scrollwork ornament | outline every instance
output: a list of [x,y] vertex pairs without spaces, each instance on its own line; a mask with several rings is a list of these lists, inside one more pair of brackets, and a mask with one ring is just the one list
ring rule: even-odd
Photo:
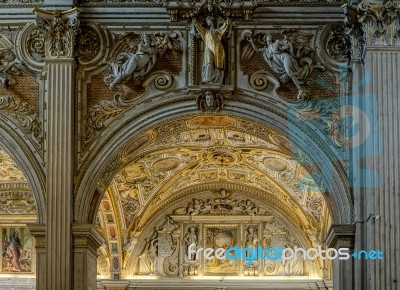
[[258,91],[262,91],[266,89],[268,86],[269,81],[268,79],[268,75],[266,72],[260,71],[258,71],[256,72],[250,76],[249,82],[251,87],[256,90]]
[[85,63],[89,62],[95,58],[98,54],[100,51],[100,38],[97,32],[90,26],[85,26],[78,38],[78,45],[77,49],[78,49],[79,60],[81,63]]
[[42,62],[44,57],[45,57],[45,38],[44,34],[41,30],[37,29],[33,29],[31,33],[29,33],[26,44],[29,52],[32,58],[39,62]]
[[326,50],[329,56],[335,60],[341,63],[347,63],[349,59],[350,50],[351,46],[349,38],[345,33],[345,29],[342,25],[338,25],[332,28],[334,29],[331,31],[326,43]]
[[160,90],[166,90],[168,89],[172,86],[173,82],[173,78],[170,74],[166,73],[161,73],[163,74],[158,74],[154,79],[154,87]]

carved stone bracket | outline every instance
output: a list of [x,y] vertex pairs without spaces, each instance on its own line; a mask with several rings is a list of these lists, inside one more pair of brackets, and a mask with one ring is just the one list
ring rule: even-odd
[[34,12],[36,13],[37,17],[35,24],[39,30],[39,32],[44,34],[45,40],[45,56],[48,58],[72,58],[74,55],[75,37],[79,30],[79,22],[78,17],[80,10],[76,8],[66,11],[52,11],[52,12],[35,7]]
[[348,248],[352,249],[354,247],[355,231],[355,226],[353,225],[332,225],[326,240],[326,244],[328,247],[343,248]]

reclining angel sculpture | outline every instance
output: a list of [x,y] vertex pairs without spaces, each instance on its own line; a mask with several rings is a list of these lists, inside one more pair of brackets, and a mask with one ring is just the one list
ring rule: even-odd
[[[163,37],[158,37],[156,43],[152,44],[148,35],[144,34],[143,33],[141,41],[134,53],[130,52],[120,52],[109,64],[112,70],[112,74],[105,77],[104,81],[109,85],[111,91],[117,83],[125,83],[132,79],[137,79],[146,75],[151,71],[156,61],[158,56],[162,55],[167,49],[174,49],[169,37],[166,33]],[[131,48],[133,47],[129,44]]]
[[[311,58],[310,54],[312,50],[307,46],[312,36],[313,35],[306,33],[299,34],[292,31],[284,32],[284,38],[282,39],[273,40],[272,36],[267,33],[264,36],[264,47],[258,48],[255,44],[250,36],[246,37],[253,49],[244,48],[242,55],[242,60],[246,60],[251,58],[255,52],[262,52],[265,61],[273,71],[281,75],[280,79],[284,84],[292,80],[298,90],[297,99],[302,100],[307,96],[300,84],[304,84],[314,68],[324,69],[324,67],[318,64]],[[292,39],[297,42],[298,46],[297,52],[295,55],[292,41]]]

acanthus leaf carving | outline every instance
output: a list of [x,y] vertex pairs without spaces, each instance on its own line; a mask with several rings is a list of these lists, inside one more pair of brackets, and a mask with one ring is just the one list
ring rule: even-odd
[[35,24],[41,34],[43,32],[45,43],[45,56],[48,58],[70,58],[74,57],[75,38],[79,31],[79,24],[78,15],[80,10],[76,8],[66,11],[60,11],[56,10],[52,12],[35,7],[34,12],[36,13],[37,17]]
[[17,120],[24,131],[31,134],[35,142],[40,145],[43,139],[42,134],[41,122],[40,121],[37,114],[34,111],[33,107],[29,104],[20,100],[14,98],[10,96],[0,96],[0,112],[10,116]]

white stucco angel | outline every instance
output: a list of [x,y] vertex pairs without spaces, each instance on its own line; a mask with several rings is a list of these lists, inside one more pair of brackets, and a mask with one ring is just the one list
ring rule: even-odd
[[[247,39],[253,50],[249,49],[249,47],[244,47],[242,55],[242,60],[249,60],[254,54],[254,52],[262,52],[265,61],[274,72],[280,74],[280,80],[284,83],[288,83],[291,79],[298,89],[297,99],[300,100],[304,99],[306,95],[300,84],[304,84],[314,68],[324,69],[321,65],[315,63],[310,55],[312,50],[308,45],[312,37],[312,35],[308,33],[302,33],[295,31],[284,31],[282,34],[284,35],[283,39],[279,39],[273,40],[271,34],[267,33],[264,36],[264,46],[260,48],[256,46],[251,36],[248,36]],[[297,47],[296,54],[293,45],[295,43]]]
[[[166,33],[163,37],[158,37],[156,42],[153,45],[148,35],[143,34],[140,43],[137,47],[135,52],[124,51],[117,54],[115,58],[109,62],[112,72],[112,74],[105,77],[104,81],[109,85],[111,91],[117,83],[125,83],[133,78],[136,79],[147,75],[152,69],[159,55],[163,54],[168,49],[172,49],[173,47],[169,37]],[[125,49],[128,50],[135,46],[133,42],[128,39],[128,45],[130,47]]]

